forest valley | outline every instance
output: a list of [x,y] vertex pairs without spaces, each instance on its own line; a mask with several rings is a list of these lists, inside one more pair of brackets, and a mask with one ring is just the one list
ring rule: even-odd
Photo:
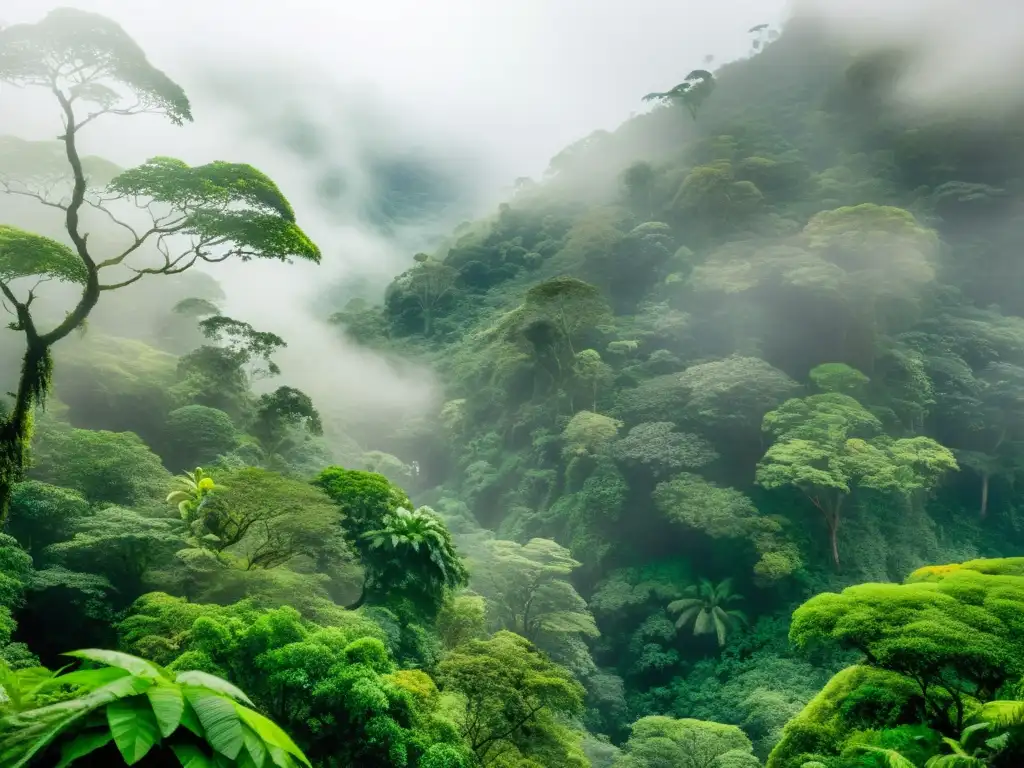
[[179,125],[193,120],[187,96],[112,19],[67,8],[0,31],[0,81],[47,94],[65,127],[59,139],[0,137],[0,288],[11,325],[1,335],[5,399],[0,430],[0,765],[25,766],[528,768],[936,768],[1024,766],[1024,512],[1015,484],[1024,474],[1024,121],[946,110],[920,118],[893,100],[912,55],[898,48],[854,56],[829,46],[812,22],[795,18],[780,32],[757,26],[750,56],[688,77],[614,132],[598,131],[556,155],[542,180],[519,179],[513,196],[486,218],[461,224],[437,250],[418,254],[383,294],[347,283],[331,288],[335,332],[383,356],[429,366],[445,388],[439,406],[339,440],[305,391],[275,384],[284,337],[223,314],[224,289],[200,265],[221,261],[322,259],[279,187],[251,165],[220,161],[197,166],[159,155],[130,170],[84,152],[80,141],[126,115],[154,112]]

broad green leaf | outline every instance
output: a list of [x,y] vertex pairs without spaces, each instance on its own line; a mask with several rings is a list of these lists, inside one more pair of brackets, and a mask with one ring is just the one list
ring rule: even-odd
[[129,672],[118,667],[105,667],[97,669],[78,670],[46,681],[42,684],[42,688],[63,685],[81,686],[90,689],[97,689],[123,677],[129,676]]
[[285,751],[307,766],[312,766],[304,754],[283,729],[273,722],[259,713],[236,704],[235,706],[239,716],[269,747],[276,747]]
[[296,763],[290,754],[281,748],[274,746],[268,746],[269,755],[274,766],[278,768],[296,768]]
[[114,738],[108,729],[101,731],[81,733],[72,740],[63,744],[61,751],[61,759],[54,768],[65,768],[74,761],[85,756],[109,743]]
[[159,683],[145,691],[149,701],[163,737],[168,737],[177,729],[181,721],[185,706],[184,698],[179,687],[173,684]]
[[202,726],[195,711],[187,701],[185,701],[180,724],[199,738],[204,738],[204,731]]
[[9,768],[23,768],[61,734],[67,731],[73,724],[109,703],[141,693],[154,683],[150,680],[128,675],[90,692],[82,698],[70,700],[6,717],[2,721],[4,726],[0,731],[17,736],[29,732],[36,736],[28,747],[16,745],[12,748],[7,737],[0,739],[0,747],[5,760],[10,760],[12,755],[18,755],[19,759]]
[[233,760],[236,759],[243,745],[242,724],[234,702],[225,696],[203,688],[186,685],[183,691],[204,729],[206,739],[214,750]]
[[216,763],[197,746],[192,744],[174,744],[171,748],[178,760],[182,768],[216,768]]
[[84,649],[62,654],[68,656],[83,659],[126,670],[132,674],[140,677],[153,679],[160,678],[170,679],[167,673],[154,663],[129,654],[114,651],[99,649]]
[[240,689],[229,682],[211,674],[195,670],[191,670],[176,674],[175,680],[178,684],[183,685],[202,687],[228,696],[251,706],[255,706],[246,694]]
[[106,708],[107,719],[112,736],[127,765],[133,765],[143,759],[145,756],[160,739],[159,725],[147,699],[140,696],[111,702]]
[[7,225],[0,225],[0,280],[8,281],[24,277],[50,277],[64,282],[85,283],[87,274],[84,263],[70,248],[54,240]]
[[267,756],[267,749],[263,741],[248,725],[243,726],[243,735],[245,751],[240,756],[240,758],[247,755],[249,759],[256,768],[262,768]]

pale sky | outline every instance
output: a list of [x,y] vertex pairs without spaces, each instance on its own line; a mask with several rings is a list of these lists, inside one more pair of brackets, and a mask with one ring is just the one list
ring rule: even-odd
[[[786,0],[540,0],[369,0],[365,2],[320,0],[104,0],[5,0],[0,5],[0,20],[10,23],[37,19],[53,6],[68,5],[100,12],[118,21],[147,51],[152,62],[183,84],[195,103],[197,124],[178,140],[190,143],[214,107],[201,85],[211,70],[268,67],[302,70],[325,94],[356,91],[377,96],[390,118],[411,134],[441,134],[494,161],[497,172],[510,177],[538,174],[559,149],[597,128],[613,128],[642,107],[641,95],[673,85],[711,53],[723,61],[745,54],[749,47],[748,28],[759,23],[780,21]],[[0,128],[13,119],[0,100]]]

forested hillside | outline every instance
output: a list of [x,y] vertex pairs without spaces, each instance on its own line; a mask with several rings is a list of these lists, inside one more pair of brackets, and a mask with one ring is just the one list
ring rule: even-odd
[[[0,81],[50,90],[66,131],[57,141],[0,137],[0,285],[12,323],[0,339],[7,399],[0,428],[0,764],[7,766],[389,766],[415,768],[951,768],[1024,764],[1024,534],[1017,482],[1024,474],[1023,122],[958,108],[910,109],[900,94],[913,51],[841,49],[813,22],[797,19],[779,33],[758,26],[749,57],[689,76],[613,132],[596,132],[556,155],[543,179],[519,179],[512,199],[415,256],[380,297],[357,281],[324,294],[356,296],[326,316],[338,335],[392,361],[434,371],[444,397],[430,412],[397,412],[388,424],[325,424],[319,403],[283,381],[277,358],[289,340],[223,313],[225,290],[205,263],[329,258],[274,181],[248,164],[189,165],[162,155],[129,170],[79,151],[78,137],[139,110],[190,123],[188,96],[110,19],[69,9],[0,31]],[[449,191],[425,172],[398,164],[380,171],[398,180],[370,218],[385,231],[411,213],[443,209]]]

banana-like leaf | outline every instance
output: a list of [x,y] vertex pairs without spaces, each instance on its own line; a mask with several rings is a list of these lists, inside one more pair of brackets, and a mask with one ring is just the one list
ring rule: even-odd
[[201,750],[198,746],[191,744],[178,744],[170,746],[182,767],[180,768],[217,768],[217,764]]
[[187,685],[184,689],[185,696],[195,712],[204,729],[207,741],[213,749],[231,760],[235,760],[244,745],[242,730],[242,723],[234,702],[225,696],[206,689]]
[[256,712],[236,704],[235,708],[239,716],[249,728],[269,746],[283,750],[309,768],[312,768],[309,761],[301,750],[283,730],[272,721]]
[[126,764],[130,766],[140,762],[160,740],[160,729],[148,699],[144,697],[133,697],[112,702],[105,708],[110,732]]
[[180,688],[173,684],[159,683],[147,690],[146,694],[159,727],[161,735],[165,738],[170,736],[180,725],[185,706],[184,698]]
[[154,663],[131,655],[115,651],[100,649],[83,649],[62,654],[71,657],[88,660],[125,670],[135,676],[152,679],[171,679],[166,671]]
[[205,688],[228,696],[242,702],[251,707],[255,705],[243,691],[226,680],[197,670],[191,670],[178,673],[175,680],[178,684]]
[[65,768],[74,761],[85,756],[109,743],[114,738],[108,728],[103,730],[81,733],[72,740],[63,744],[61,751],[61,759],[54,768]]

